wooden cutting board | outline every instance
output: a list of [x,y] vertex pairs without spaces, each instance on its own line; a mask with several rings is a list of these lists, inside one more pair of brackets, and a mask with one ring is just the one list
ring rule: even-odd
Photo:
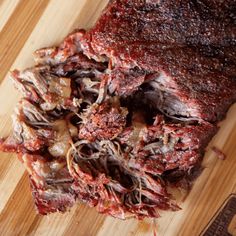
[[[8,71],[16,68],[20,69],[33,65],[33,60],[31,55],[34,50],[41,47],[57,44],[72,30],[77,27],[88,28],[92,26],[106,4],[108,0],[0,0],[0,135],[5,136],[11,131],[11,114],[20,96],[13,87],[8,77]],[[79,204],[66,214],[53,214],[45,217],[36,215],[27,177],[23,167],[14,155],[1,153],[0,158],[0,234],[5,236],[18,235],[22,236],[27,235],[53,236],[68,235],[88,236],[93,235],[102,236],[153,235],[153,222],[149,220],[141,221],[133,220],[121,221],[98,214],[95,210]],[[206,153],[203,164],[205,169],[195,183],[193,188],[182,204],[182,211],[162,214],[162,218],[158,219],[156,225],[158,235],[172,236],[181,235],[199,235],[229,195],[236,192],[236,106],[233,106],[228,113],[227,118],[222,124],[220,130],[211,143],[223,150],[227,157],[224,161],[218,159],[210,149]]]

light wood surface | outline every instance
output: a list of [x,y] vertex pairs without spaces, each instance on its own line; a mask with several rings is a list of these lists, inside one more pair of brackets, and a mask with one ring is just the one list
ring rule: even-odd
[[[32,53],[35,49],[56,44],[62,40],[71,30],[77,27],[88,28],[92,26],[106,4],[108,0],[0,0],[0,136],[6,136],[11,130],[11,114],[19,96],[13,87],[8,77],[8,71],[15,68],[21,69],[33,65]],[[133,220],[121,221],[98,214],[95,210],[79,204],[66,214],[53,214],[45,217],[36,215],[27,177],[23,167],[14,155],[0,153],[0,235],[11,236],[38,235],[43,236],[66,235],[90,236],[94,235],[99,236],[153,235],[153,222],[149,220],[141,221]],[[195,183],[193,188],[183,203],[181,211],[173,213],[163,213],[161,218],[157,220],[156,225],[157,235],[173,236],[180,235],[193,236],[198,235],[207,224],[230,193],[236,193],[236,104],[228,112],[227,118],[221,125],[221,129],[211,143],[221,149],[227,156],[226,161],[219,160],[213,152],[209,149],[206,154],[203,163],[205,169]]]

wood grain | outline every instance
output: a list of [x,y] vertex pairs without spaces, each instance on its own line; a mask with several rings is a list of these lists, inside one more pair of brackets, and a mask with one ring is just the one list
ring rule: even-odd
[[[38,48],[57,44],[72,30],[77,27],[90,28],[97,18],[109,0],[0,0],[0,114],[0,136],[6,136],[11,130],[11,121],[10,117],[14,107],[19,99],[19,95],[13,88],[7,72],[15,68],[21,69],[32,65],[32,52]],[[138,235],[136,236],[153,235],[154,223],[150,220],[141,221],[133,220],[121,221],[98,214],[95,210],[80,204],[72,208],[70,212],[63,214],[55,214],[45,217],[36,214],[34,208],[27,177],[23,167],[14,155],[0,153],[0,235],[15,236],[33,235],[48,236],[52,235],[65,236],[70,235],[87,236],[105,236],[110,235],[115,236]],[[219,160],[213,152],[209,149],[206,154],[203,163],[205,169],[195,183],[193,188],[186,199],[182,204],[182,211],[162,213],[162,218],[158,219],[155,228],[159,235],[166,236],[187,235],[198,235],[207,224],[229,194],[236,192],[236,118],[236,104],[228,112],[227,119],[221,124],[221,128],[211,144],[223,150],[227,157],[225,161]]]
[[25,0],[21,0],[15,7],[14,11],[12,13],[9,17],[0,34],[0,43],[1,41],[0,48],[0,78],[4,78],[11,65],[14,61],[15,58],[28,38],[38,21],[45,9],[48,3],[48,0],[32,1]]
[[0,25],[0,33],[2,29],[5,25],[15,8],[19,2],[20,0],[16,1],[18,0],[1,0],[0,3],[0,14],[1,18]]

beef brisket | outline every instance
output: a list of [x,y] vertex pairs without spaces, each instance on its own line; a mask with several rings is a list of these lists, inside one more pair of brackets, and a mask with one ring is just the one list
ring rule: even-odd
[[[236,6],[236,1],[227,1],[221,4],[216,1],[216,5],[220,5],[220,10],[210,1],[194,1],[190,0],[172,1],[157,1],[117,0],[110,3],[102,16],[91,30],[82,37],[82,47],[88,56],[96,59],[97,55],[105,55],[111,60],[114,67],[123,68],[138,68],[147,72],[160,74],[156,79],[156,90],[165,97],[171,96],[178,100],[179,106],[173,105],[165,100],[162,105],[164,110],[173,115],[198,118],[213,121],[222,119],[230,105],[236,100],[235,90],[236,86],[236,46],[236,14],[234,10]],[[134,80],[133,86],[139,86],[131,74],[130,79],[121,77],[121,83],[131,84]],[[124,87],[116,87],[117,93],[125,94]],[[221,11],[221,16],[217,15],[215,11]]]
[[180,210],[178,204],[170,193],[171,189],[179,187],[189,189],[193,180],[201,170],[201,162],[206,147],[217,130],[217,122],[223,118],[228,108],[236,99],[236,53],[235,49],[236,31],[236,1],[180,0],[176,1],[148,0],[112,0],[109,4],[94,28],[87,32],[83,30],[76,30],[66,37],[59,46],[40,49],[34,52],[35,66],[22,71],[12,71],[12,81],[23,97],[17,105],[13,118],[13,132],[8,138],[0,140],[0,150],[17,153],[29,173],[31,188],[37,210],[40,214],[47,214],[58,211],[65,211],[74,205],[77,200],[84,202],[90,206],[97,207],[97,211],[122,219],[133,217],[141,219],[145,217],[159,217],[158,210]]

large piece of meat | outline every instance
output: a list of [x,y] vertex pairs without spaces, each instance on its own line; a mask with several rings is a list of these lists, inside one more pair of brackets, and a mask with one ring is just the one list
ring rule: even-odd
[[79,200],[90,206],[96,206],[98,211],[122,219],[130,218],[159,217],[158,210],[180,210],[171,193],[173,189],[182,188],[189,189],[194,179],[201,170],[201,163],[205,149],[217,130],[217,122],[223,118],[228,108],[236,99],[236,62],[235,41],[236,26],[235,1],[201,1],[187,0],[183,1],[141,0],[115,0],[110,2],[95,26],[90,31],[76,30],[66,37],[59,46],[39,49],[34,54],[36,66],[20,71],[16,70],[12,72],[12,81],[23,97],[17,105],[13,118],[13,132],[9,137],[0,141],[0,150],[17,153],[29,174],[32,192],[37,210],[41,215],[59,211],[64,212]]
[[[236,1],[200,1],[186,0],[170,1],[114,0],[108,6],[96,24],[82,39],[82,47],[89,57],[95,58],[99,55],[105,55],[111,60],[111,64],[120,70],[138,68],[146,71],[146,74],[156,72],[155,87],[162,99],[162,109],[172,115],[198,118],[211,121],[216,121],[222,119],[230,105],[236,100],[236,79]],[[139,86],[131,75],[130,77],[121,77],[124,81],[119,83],[126,84],[131,84],[130,80],[134,80],[134,86]],[[116,86],[116,92],[124,94],[123,89]],[[113,79],[110,83],[117,83]]]

